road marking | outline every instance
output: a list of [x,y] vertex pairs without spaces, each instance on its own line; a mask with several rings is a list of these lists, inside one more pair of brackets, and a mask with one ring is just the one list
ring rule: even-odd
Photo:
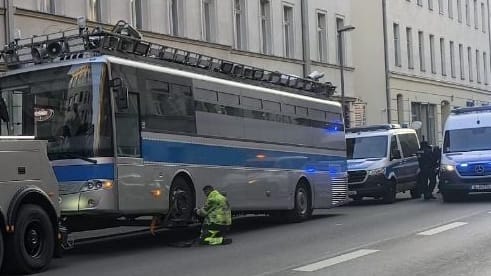
[[294,269],[294,271],[308,272],[312,272],[332,266],[340,263],[348,261],[365,256],[371,254],[378,252],[379,250],[362,249],[349,253],[345,254],[335,257],[321,261],[304,266]]
[[462,226],[467,224],[469,223],[463,222],[455,222],[453,223],[452,223],[445,225],[432,229],[422,232],[418,233],[418,235],[429,236],[433,235]]

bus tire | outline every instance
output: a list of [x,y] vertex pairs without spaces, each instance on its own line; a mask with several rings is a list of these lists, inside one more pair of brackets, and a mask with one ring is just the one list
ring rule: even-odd
[[195,207],[195,195],[194,190],[192,187],[193,184],[187,179],[183,176],[177,176],[172,183],[170,191],[169,200],[169,207],[170,217],[169,221],[170,225],[186,224],[191,222],[193,217],[193,211]]
[[305,180],[298,182],[295,190],[294,199],[294,209],[288,211],[287,217],[288,221],[293,222],[301,222],[307,220],[311,217],[313,209],[312,208],[312,203],[310,190]]
[[37,205],[29,204],[24,204],[20,209],[15,224],[14,233],[10,235],[7,241],[7,250],[9,253],[6,264],[11,272],[22,274],[31,274],[41,271],[47,267],[51,261],[54,254],[55,238],[53,226],[51,221],[46,211]]

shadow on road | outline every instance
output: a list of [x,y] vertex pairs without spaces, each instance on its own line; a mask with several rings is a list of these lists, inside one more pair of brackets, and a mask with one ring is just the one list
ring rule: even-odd
[[[346,207],[365,206],[382,205],[386,205],[388,206],[393,205],[384,203],[382,199],[378,199],[366,198],[365,199],[358,201],[351,201],[347,204],[345,205]],[[394,204],[398,204],[396,203],[412,200],[411,198],[397,198],[395,203],[392,203]]]
[[[80,256],[93,257],[96,255],[104,256],[109,255],[126,255],[130,251],[135,254],[153,249],[159,249],[165,247],[172,247],[171,244],[188,241],[198,237],[200,232],[200,227],[196,226],[187,228],[173,229],[160,231],[155,237],[148,232],[140,232],[133,236],[109,238],[102,240],[95,240],[91,242],[87,242],[78,245],[75,242],[75,247],[64,254],[69,257]],[[257,231],[279,227],[284,227],[300,225],[307,225],[313,223],[318,220],[339,216],[339,214],[316,214],[308,221],[301,223],[290,223],[267,216],[246,216],[234,219],[232,228],[229,234],[232,238],[234,234]]]

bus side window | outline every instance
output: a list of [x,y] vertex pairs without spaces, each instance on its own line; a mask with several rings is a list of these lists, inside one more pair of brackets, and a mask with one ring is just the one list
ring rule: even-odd
[[141,157],[140,140],[140,136],[139,103],[138,94],[134,93],[129,93],[129,104],[128,109],[120,111],[116,113],[117,141],[117,153],[119,157]]

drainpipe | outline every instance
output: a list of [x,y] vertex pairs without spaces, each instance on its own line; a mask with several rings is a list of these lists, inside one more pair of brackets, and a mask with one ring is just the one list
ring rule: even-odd
[[5,44],[6,44],[14,40],[14,11],[13,0],[4,0],[5,14]]
[[390,75],[389,68],[389,64],[388,45],[387,24],[387,2],[386,0],[382,0],[383,18],[383,26],[384,44],[384,48],[385,70],[385,79],[386,91],[387,119],[387,123],[391,123],[391,103],[390,86],[389,73]]
[[303,73],[304,77],[307,77],[311,72],[311,67],[310,46],[310,42],[309,23],[308,4],[308,0],[301,0],[301,11],[302,33],[302,37],[303,59]]

